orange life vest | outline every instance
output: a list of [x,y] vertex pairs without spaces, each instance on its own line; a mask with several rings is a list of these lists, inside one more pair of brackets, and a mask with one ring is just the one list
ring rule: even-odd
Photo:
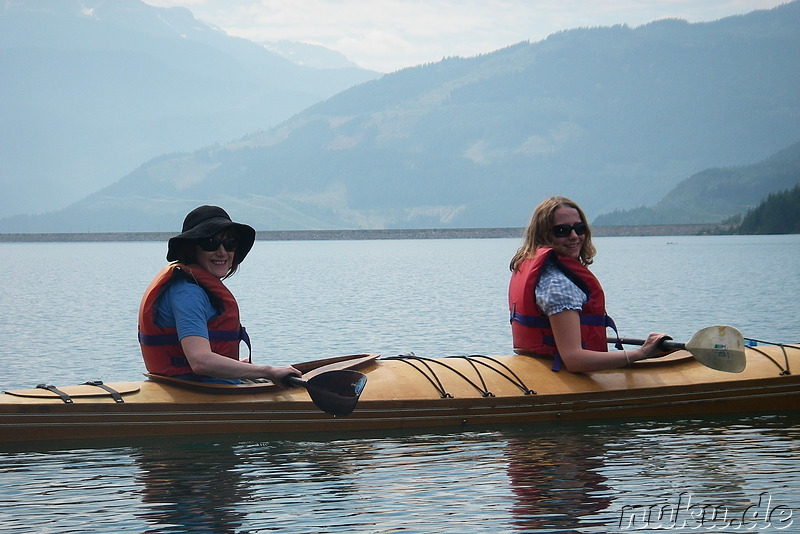
[[161,328],[155,324],[156,303],[165,288],[178,276],[185,276],[206,291],[212,303],[221,312],[218,316],[208,321],[209,341],[213,352],[239,360],[239,344],[242,339],[249,345],[249,339],[240,321],[238,305],[233,295],[219,279],[197,265],[188,266],[174,262],[162,269],[151,282],[145,292],[140,305],[138,318],[140,347],[148,373],[173,376],[192,372],[174,328]]
[[587,295],[587,300],[580,311],[581,339],[583,348],[595,351],[607,351],[606,328],[610,327],[617,331],[613,321],[606,313],[604,293],[598,280],[587,268],[576,259],[566,256],[558,256],[552,248],[541,247],[537,249],[533,257],[523,260],[511,277],[509,285],[509,307],[514,351],[518,353],[529,353],[545,355],[556,355],[553,370],[558,370],[561,364],[549,320],[535,302],[535,289],[540,277],[542,268],[546,263],[550,263],[560,270]]

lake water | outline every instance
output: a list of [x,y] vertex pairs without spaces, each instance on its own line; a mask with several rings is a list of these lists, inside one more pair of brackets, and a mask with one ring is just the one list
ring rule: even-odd
[[[601,422],[465,431],[316,436],[274,442],[262,436],[174,440],[145,440],[57,450],[0,448],[0,532],[237,532],[371,532],[460,533],[471,532],[613,532],[667,530],[679,532],[796,531],[800,528],[800,417],[796,413],[624,422]],[[447,240],[304,241],[258,242],[238,273],[227,283],[237,297],[254,344],[254,361],[280,364],[354,353],[377,352],[387,356],[412,351],[421,356],[510,353],[510,336],[506,305],[509,260],[519,243],[514,239],[457,239]],[[143,369],[136,339],[136,314],[143,289],[164,263],[165,243],[3,243],[0,337],[0,389],[26,388],[42,382],[64,385],[95,379],[115,381],[140,380]],[[592,268],[606,289],[608,309],[624,336],[640,338],[659,330],[683,341],[704,326],[727,323],[758,340],[800,342],[800,235],[748,236],[597,238],[598,255]],[[727,520],[699,526],[697,509],[727,510]],[[659,509],[662,517],[644,520],[646,510]]]

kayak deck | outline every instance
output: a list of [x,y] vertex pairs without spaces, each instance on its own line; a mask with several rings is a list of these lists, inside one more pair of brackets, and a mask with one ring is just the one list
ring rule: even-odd
[[0,442],[10,442],[145,436],[264,433],[269,434],[445,427],[464,427],[497,424],[525,424],[543,421],[654,417],[674,415],[790,411],[800,406],[800,375],[791,374],[800,367],[800,346],[783,345],[746,348],[747,366],[743,373],[724,373],[704,367],[685,351],[678,351],[664,358],[642,361],[625,368],[584,374],[551,371],[549,359],[518,355],[429,358],[410,356],[380,358],[376,355],[356,355],[299,364],[306,377],[336,369],[357,369],[369,378],[353,413],[345,417],[333,417],[317,409],[304,388],[283,389],[268,382],[241,386],[176,383],[175,379],[157,376],[138,383],[120,382],[104,384],[119,393],[122,403],[97,385],[56,386],[72,400],[68,403],[54,391],[38,388],[0,394]]

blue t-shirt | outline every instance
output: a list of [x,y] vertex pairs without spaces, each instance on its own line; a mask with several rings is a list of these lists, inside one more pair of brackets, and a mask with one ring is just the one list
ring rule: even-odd
[[218,312],[212,305],[206,292],[198,285],[177,276],[167,287],[156,302],[155,319],[156,325],[162,328],[176,328],[178,340],[188,336],[198,336],[209,339],[207,322],[217,316]]
[[[188,336],[197,336],[209,339],[207,322],[220,314],[212,305],[207,293],[200,286],[185,279],[179,277],[171,281],[160,296],[156,303],[155,318],[155,325],[164,328],[176,328],[178,340]],[[223,379],[198,375],[191,372],[175,376],[178,378],[209,383],[222,384],[238,384],[242,381],[236,379]]]

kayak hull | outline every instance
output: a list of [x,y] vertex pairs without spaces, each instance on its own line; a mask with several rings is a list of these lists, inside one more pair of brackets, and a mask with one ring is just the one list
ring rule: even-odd
[[0,443],[88,439],[235,434],[287,435],[292,434],[434,428],[479,428],[494,425],[525,425],[539,422],[652,418],[668,416],[796,411],[800,403],[800,376],[791,373],[800,368],[800,346],[769,346],[746,350],[747,368],[741,373],[725,373],[706,368],[682,350],[663,359],[644,361],[622,369],[583,374],[550,371],[550,360],[520,355],[489,357],[430,358],[400,357],[382,359],[374,355],[359,355],[299,364],[307,377],[334,369],[359,369],[368,379],[354,412],[345,417],[334,417],[319,410],[303,388],[285,389],[269,384],[249,386],[212,386],[184,383],[157,377],[134,383],[108,383],[110,389],[121,392],[119,400],[90,386],[57,387],[70,401],[54,392],[40,389],[6,392],[0,396]]

